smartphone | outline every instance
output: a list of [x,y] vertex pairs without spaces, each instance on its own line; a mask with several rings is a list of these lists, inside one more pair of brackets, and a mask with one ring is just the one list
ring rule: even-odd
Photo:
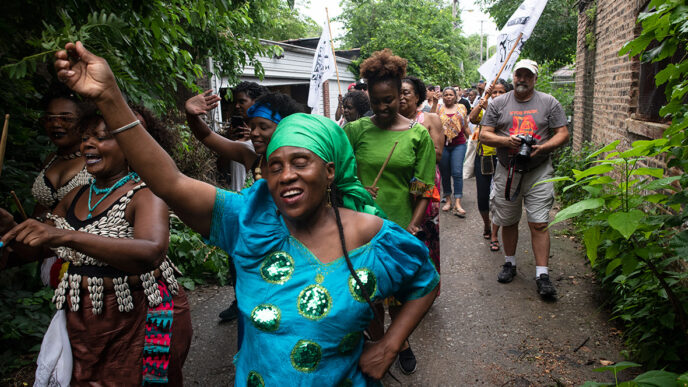
[[245,124],[244,120],[242,116],[232,116],[231,119],[231,126],[232,128],[236,128],[245,126]]
[[437,92],[441,91],[441,87],[438,85],[436,86],[435,87],[435,91]]

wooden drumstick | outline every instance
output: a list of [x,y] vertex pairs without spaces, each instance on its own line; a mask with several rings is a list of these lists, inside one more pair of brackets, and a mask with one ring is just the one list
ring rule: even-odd
[[371,187],[371,188],[375,188],[382,174],[389,162],[396,147],[398,143],[398,141],[396,141],[387,157],[382,166]]
[[2,134],[0,138],[0,174],[2,173],[2,169],[4,161],[5,152],[7,140],[9,119],[10,115],[6,113],[5,118]]
[[28,217],[20,201],[15,192],[16,191],[10,191],[11,194],[23,218],[23,220],[27,220],[29,218]]

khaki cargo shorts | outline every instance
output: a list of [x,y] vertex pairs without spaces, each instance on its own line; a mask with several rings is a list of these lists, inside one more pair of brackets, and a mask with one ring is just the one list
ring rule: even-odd
[[498,162],[493,178],[490,196],[490,210],[492,222],[499,226],[510,226],[519,222],[522,214],[522,208],[525,204],[528,223],[548,223],[550,211],[554,201],[554,185],[550,182],[533,186],[536,182],[552,178],[554,170],[550,159],[534,169],[523,174],[515,173],[511,186],[511,194],[513,196],[521,180],[520,192],[510,201],[505,198],[505,190],[508,170]]

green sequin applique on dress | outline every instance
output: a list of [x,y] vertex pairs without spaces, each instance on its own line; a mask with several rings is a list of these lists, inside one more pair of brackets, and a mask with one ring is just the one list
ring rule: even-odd
[[254,326],[262,331],[273,332],[279,328],[281,317],[281,311],[277,306],[269,304],[260,304],[254,308],[251,314],[251,320]]
[[342,354],[347,354],[353,351],[361,341],[362,336],[361,332],[353,332],[344,336],[344,337],[340,342],[338,346],[338,351]]
[[291,362],[293,367],[297,370],[303,372],[311,372],[315,371],[322,357],[322,351],[320,345],[312,341],[306,340],[299,340],[293,348],[291,352]]
[[[365,268],[361,268],[356,270],[356,272],[361,282],[370,296],[371,300],[373,299],[377,290],[377,284],[376,277],[370,269]],[[348,282],[350,292],[354,299],[360,302],[367,302],[360,287],[352,275],[350,275]]]
[[329,313],[332,308],[332,300],[328,291],[322,285],[310,285],[301,291],[297,300],[297,311],[304,317],[313,320],[319,320],[325,317]]
[[260,272],[263,279],[270,283],[277,284],[282,284],[291,278],[294,271],[294,261],[290,254],[283,251],[275,251],[264,258],[260,268]]
[[247,387],[264,387],[265,385],[264,381],[261,375],[255,371],[250,371],[247,378]]

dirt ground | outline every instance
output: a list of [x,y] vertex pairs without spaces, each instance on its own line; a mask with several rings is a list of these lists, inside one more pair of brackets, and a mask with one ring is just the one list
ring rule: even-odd
[[[465,181],[463,205],[469,214],[464,220],[447,213],[441,215],[441,294],[410,340],[418,361],[418,371],[409,376],[403,375],[395,364],[390,370],[403,386],[568,386],[579,385],[588,380],[613,382],[613,377],[608,373],[593,372],[604,361],[623,361],[620,352],[623,348],[621,333],[608,321],[609,315],[603,307],[603,297],[580,246],[561,224],[551,230],[552,239],[550,275],[558,291],[558,301],[544,303],[536,293],[534,260],[532,256],[527,225],[523,219],[520,226],[520,242],[517,252],[518,275],[511,284],[500,284],[495,280],[503,260],[503,252],[489,252],[488,242],[482,238],[482,223],[475,200],[475,179]],[[233,385],[234,380],[233,356],[236,350],[236,322],[221,324],[217,316],[234,299],[231,287],[210,286],[189,293],[195,337],[184,369],[186,385],[219,386]],[[399,385],[395,380],[388,376],[383,381],[386,386]]]

